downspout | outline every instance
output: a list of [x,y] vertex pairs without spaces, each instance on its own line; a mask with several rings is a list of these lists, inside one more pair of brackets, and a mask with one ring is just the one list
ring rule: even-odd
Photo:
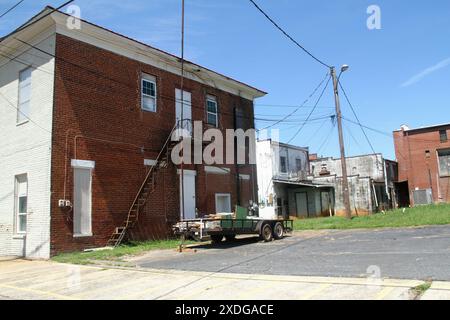
[[[237,158],[237,138],[238,137],[234,136],[234,159],[235,163],[236,181],[236,189],[237,205],[241,207],[241,197],[240,178],[240,172],[238,163]],[[237,108],[235,107],[233,108],[234,122],[234,129],[236,133],[237,127]]]
[[[412,172],[412,161],[411,154],[412,156],[411,149],[409,135],[409,133],[405,131],[408,148],[409,165],[408,172],[408,179],[410,198],[410,204],[412,201],[413,205],[415,205],[414,200],[414,194],[413,190],[415,189],[415,185],[414,174],[410,176],[410,172]],[[412,182],[412,184],[409,184],[409,180],[411,176]]]

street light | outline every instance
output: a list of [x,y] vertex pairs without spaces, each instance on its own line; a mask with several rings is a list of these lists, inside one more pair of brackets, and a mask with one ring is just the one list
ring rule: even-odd
[[346,71],[350,68],[349,65],[344,64],[341,68],[341,73],[342,73]]

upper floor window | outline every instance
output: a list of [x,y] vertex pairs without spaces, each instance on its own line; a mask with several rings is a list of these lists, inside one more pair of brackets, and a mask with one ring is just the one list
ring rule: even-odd
[[302,170],[302,160],[298,158],[296,160],[296,168],[297,172],[303,171]]
[[445,177],[450,176],[450,149],[445,149],[447,150],[439,150],[438,153],[439,161],[440,175],[441,177]]
[[280,169],[281,173],[287,173],[287,158],[285,156],[281,156],[280,159]]
[[215,127],[218,127],[218,106],[216,97],[208,95],[207,98],[206,105],[207,103],[207,123]]
[[27,232],[27,225],[28,191],[28,185],[27,174],[16,176],[15,197],[16,206],[15,204],[16,225],[16,233],[22,234]]
[[141,89],[142,103],[142,109],[146,111],[155,112],[156,112],[157,106],[157,94],[156,79],[154,76],[146,75],[148,74],[143,74],[142,79]]
[[441,130],[439,131],[440,137],[440,142],[443,143],[447,142],[448,141],[448,137],[447,132],[446,130]]
[[19,99],[18,103],[17,122],[18,124],[25,122],[29,119],[30,108],[31,98],[31,84],[32,68],[30,67],[20,72],[19,77],[19,93],[18,97]]

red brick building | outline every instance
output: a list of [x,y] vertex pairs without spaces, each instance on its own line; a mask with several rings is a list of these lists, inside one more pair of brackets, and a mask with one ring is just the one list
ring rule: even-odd
[[394,132],[394,139],[396,155],[398,160],[399,174],[399,201],[404,207],[409,201],[411,205],[416,205],[430,203],[450,202],[450,124],[438,125],[414,129],[404,126],[399,130]]
[[[52,96],[53,104],[51,130],[50,210],[49,214],[50,254],[105,246],[117,228],[123,225],[149,171],[157,163],[159,155],[169,151],[166,144],[183,108],[183,119],[202,122],[204,129],[215,128],[225,133],[226,129],[254,129],[254,100],[267,93],[191,62],[185,62],[183,91],[181,95],[181,62],[180,58],[85,21],[81,22],[81,29],[67,28],[68,16],[60,12],[55,12],[14,36],[26,42],[34,53],[52,59],[54,64]],[[256,165],[213,165],[198,164],[183,166],[185,191],[185,219],[231,210],[238,204],[246,207],[253,200],[257,200]],[[181,167],[170,162],[152,175],[152,188],[145,203],[133,228],[129,228],[127,237],[136,240],[167,238],[171,233],[171,226],[181,218]],[[1,40],[11,48],[25,45],[12,38]],[[49,46],[40,45],[38,34],[48,33]],[[35,66],[32,75],[41,69]]]

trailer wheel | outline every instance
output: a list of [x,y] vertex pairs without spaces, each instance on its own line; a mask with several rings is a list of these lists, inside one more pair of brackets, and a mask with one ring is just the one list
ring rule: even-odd
[[211,235],[211,240],[213,244],[219,244],[221,243],[223,239],[223,235]]
[[264,224],[261,230],[261,239],[266,242],[269,242],[273,240],[273,238],[272,227],[269,225],[271,224]]
[[274,238],[277,240],[283,239],[284,235],[284,227],[282,223],[278,222],[277,222],[274,227],[273,234]]

